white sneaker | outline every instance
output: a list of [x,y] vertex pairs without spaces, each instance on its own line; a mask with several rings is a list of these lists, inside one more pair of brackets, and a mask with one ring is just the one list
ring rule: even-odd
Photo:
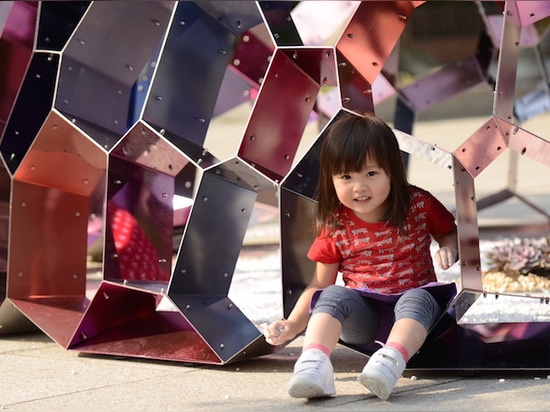
[[396,349],[389,347],[383,347],[375,352],[371,357],[363,369],[362,373],[357,378],[359,382],[381,399],[386,400],[388,399],[397,381],[403,372],[406,365],[402,355]]
[[334,382],[333,369],[330,359],[324,352],[316,349],[311,349],[303,352],[296,362],[293,375],[289,383],[288,392],[291,397],[298,398],[306,398],[327,397],[336,394]]

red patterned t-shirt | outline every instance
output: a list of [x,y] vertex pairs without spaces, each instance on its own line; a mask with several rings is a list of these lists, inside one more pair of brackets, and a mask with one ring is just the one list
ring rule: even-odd
[[327,232],[316,237],[308,253],[308,258],[314,261],[329,264],[340,262],[340,270],[345,285],[352,288],[366,288],[382,294],[398,293],[436,281],[436,277],[430,252],[431,235],[444,235],[455,227],[455,217],[430,193],[418,187],[410,186],[411,206],[406,220],[407,236],[398,240],[398,228],[388,226],[386,222],[368,223],[361,220],[349,209],[341,205],[338,212],[341,227],[327,236]]

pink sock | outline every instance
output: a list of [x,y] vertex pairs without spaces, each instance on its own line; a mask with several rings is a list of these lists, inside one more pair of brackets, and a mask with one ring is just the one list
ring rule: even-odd
[[308,344],[303,347],[303,351],[305,351],[311,349],[316,349],[320,350],[328,356],[330,356],[331,350],[330,352],[329,348],[322,344],[315,343],[311,343],[309,344]]
[[393,348],[397,350],[403,357],[405,361],[405,363],[408,363],[410,356],[408,350],[401,344],[397,342],[387,342],[384,346]]

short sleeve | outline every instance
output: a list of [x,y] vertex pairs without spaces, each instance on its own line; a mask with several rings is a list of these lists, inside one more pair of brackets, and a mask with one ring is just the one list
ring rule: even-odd
[[340,252],[336,246],[335,247],[335,242],[332,236],[323,233],[315,238],[308,252],[307,257],[313,261],[327,264],[331,264],[341,262],[342,256]]

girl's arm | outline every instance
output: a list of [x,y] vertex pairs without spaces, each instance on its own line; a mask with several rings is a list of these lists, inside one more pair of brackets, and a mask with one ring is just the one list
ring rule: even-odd
[[458,243],[456,225],[451,231],[446,234],[442,235],[434,236],[435,241],[437,242],[440,248],[435,254],[434,258],[437,263],[441,269],[445,270],[452,266],[458,259]]
[[316,290],[328,287],[336,282],[339,267],[339,263],[331,264],[325,264],[317,262],[315,271],[311,281],[301,294],[287,319],[274,321],[264,330],[264,334],[266,341],[272,345],[280,345],[289,340],[293,339],[306,328],[310,314],[309,312],[311,299]]

